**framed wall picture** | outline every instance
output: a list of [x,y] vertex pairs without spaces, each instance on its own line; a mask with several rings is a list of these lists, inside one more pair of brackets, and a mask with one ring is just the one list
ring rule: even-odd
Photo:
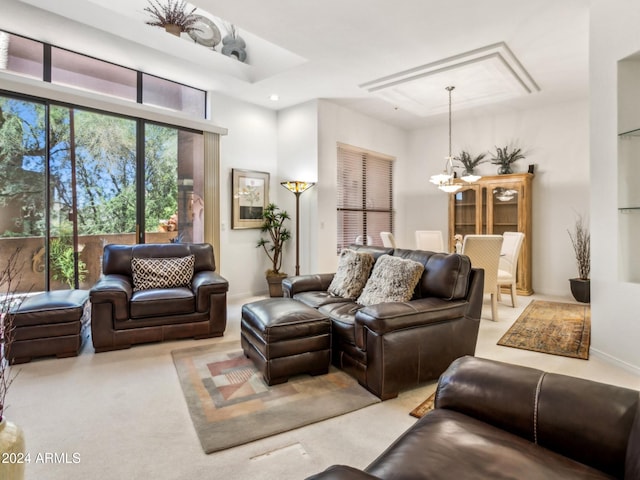
[[260,228],[263,222],[262,215],[264,210],[268,203],[269,195],[269,173],[246,170],[232,169],[232,229],[243,229]]

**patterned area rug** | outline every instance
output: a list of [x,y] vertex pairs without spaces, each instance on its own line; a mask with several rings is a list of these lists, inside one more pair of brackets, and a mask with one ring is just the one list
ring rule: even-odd
[[526,308],[502,338],[498,341],[498,345],[588,360],[589,356],[590,336],[590,306],[583,304],[572,304],[534,300]]
[[174,362],[193,423],[205,453],[210,453],[246,443],[347,413],[381,401],[362,387],[349,375],[332,367],[329,374],[317,376],[301,375],[293,377],[286,383],[268,387],[251,360],[245,357],[238,341],[221,343],[171,351]]
[[434,409],[434,404],[435,400],[436,392],[434,392],[423,402],[410,412],[410,415],[415,417],[420,418],[430,411]]

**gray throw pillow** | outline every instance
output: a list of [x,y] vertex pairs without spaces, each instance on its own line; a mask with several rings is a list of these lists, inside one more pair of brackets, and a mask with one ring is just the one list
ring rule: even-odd
[[412,298],[414,290],[424,270],[424,266],[420,263],[412,260],[386,255],[381,255],[376,262],[372,272],[361,294],[356,303],[367,306],[390,302],[401,302],[408,301]]
[[357,298],[362,291],[366,283],[374,263],[374,259],[371,254],[363,252],[359,252],[349,249],[343,249],[339,257],[337,270],[327,291],[333,295],[345,298]]
[[194,254],[184,257],[158,258],[142,258],[134,257],[131,261],[134,291],[144,290],[156,288],[166,288],[189,287],[194,273],[195,258]]

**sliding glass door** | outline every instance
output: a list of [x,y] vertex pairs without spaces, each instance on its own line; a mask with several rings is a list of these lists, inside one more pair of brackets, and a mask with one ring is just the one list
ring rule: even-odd
[[17,248],[21,248],[24,290],[37,291],[70,288],[89,288],[100,276],[103,245],[111,243],[130,244],[141,242],[203,242],[203,134],[144,122],[140,120],[66,106],[0,96],[0,263]]

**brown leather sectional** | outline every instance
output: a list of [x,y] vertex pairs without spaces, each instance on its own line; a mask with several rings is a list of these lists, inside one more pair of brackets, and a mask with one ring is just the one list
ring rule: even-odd
[[362,385],[383,400],[396,397],[400,390],[412,387],[437,378],[457,357],[475,354],[483,297],[483,271],[472,268],[469,258],[463,255],[365,246],[351,246],[352,249],[371,253],[375,259],[386,254],[417,261],[424,265],[424,271],[410,301],[387,303],[364,307],[356,303],[355,299],[332,296],[327,290],[335,274],[319,274],[290,277],[283,280],[283,296],[292,298],[314,308],[331,319],[332,337],[332,364],[350,373]]
[[[227,315],[226,297],[229,283],[217,273],[212,246],[208,244],[170,244],[105,245],[103,257],[103,275],[90,291],[92,340],[96,352],[127,348],[134,344],[192,337],[197,339],[222,336],[226,327]],[[190,288],[185,287],[145,290],[134,292],[133,285],[131,261],[133,257],[151,258],[184,257],[195,254],[194,273]]]
[[308,479],[322,480],[391,479],[395,480],[506,479],[546,480],[579,479],[616,479],[635,480],[640,479],[640,423],[638,391],[480,358],[464,357],[452,363],[439,380],[434,409],[419,420],[363,471],[348,466],[336,465]]

